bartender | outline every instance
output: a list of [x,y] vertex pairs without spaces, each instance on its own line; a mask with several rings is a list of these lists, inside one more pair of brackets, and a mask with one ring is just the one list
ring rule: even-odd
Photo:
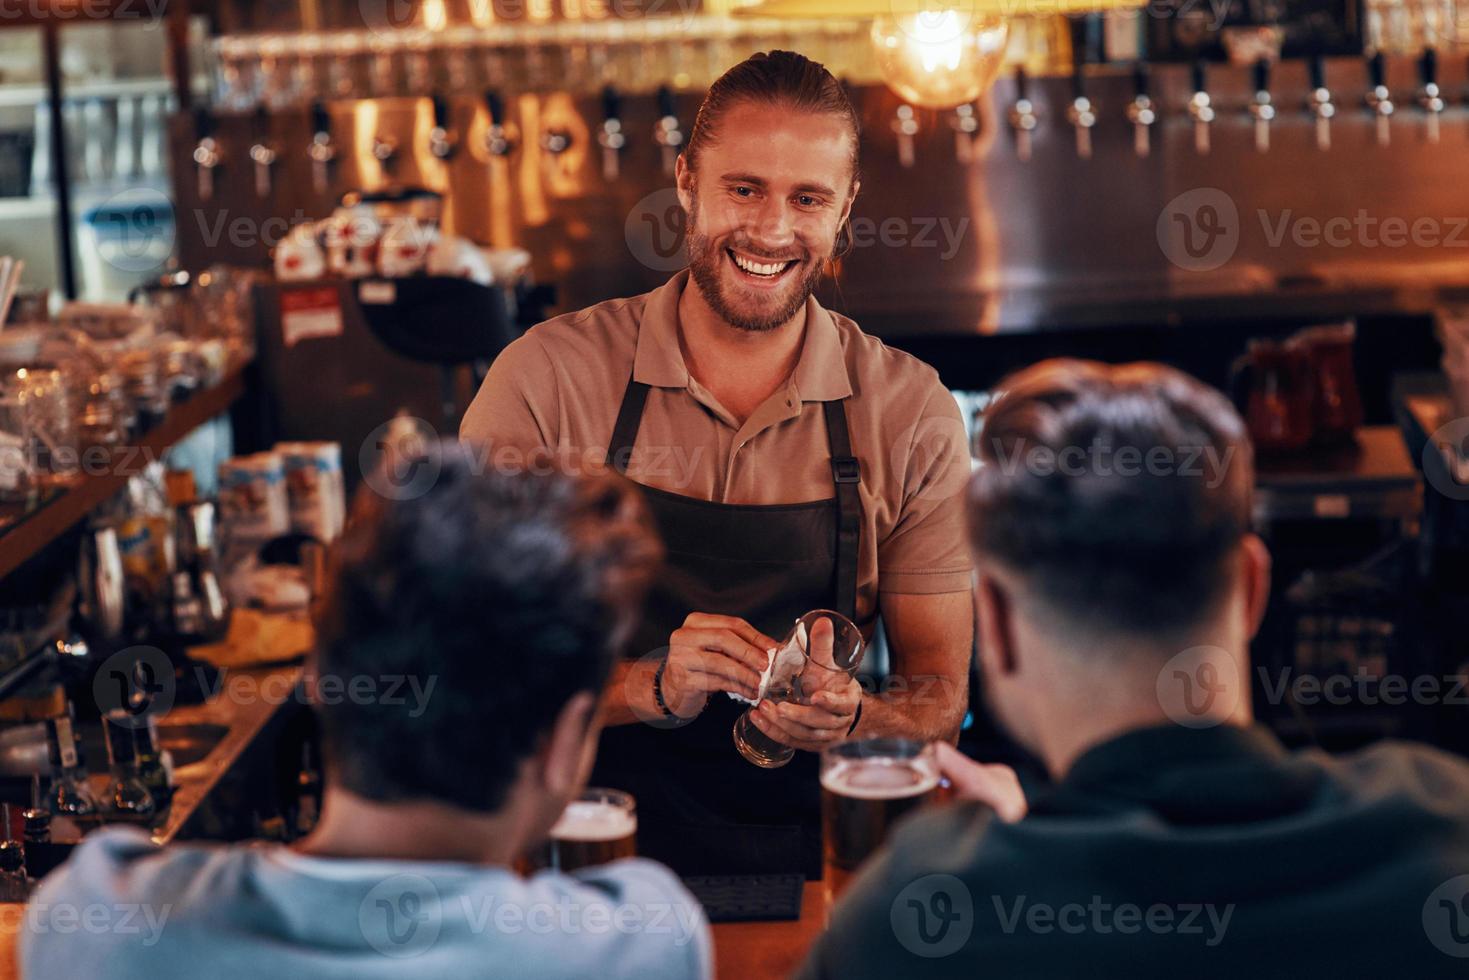
[[[816,752],[851,735],[954,739],[965,711],[973,625],[961,495],[970,469],[958,407],[932,368],[879,342],[814,300],[813,288],[838,251],[857,189],[857,117],[839,82],[822,66],[791,52],[770,52],[737,65],[711,86],[675,172],[685,214],[689,267],[649,294],[605,302],[537,325],[500,354],[464,418],[461,435],[489,454],[550,452],[573,468],[591,459],[618,467],[643,488],[668,554],[641,626],[605,692],[606,723],[592,781],[632,791],[639,810],[639,851],[685,874],[820,872],[820,824]],[[888,680],[878,692],[847,679],[800,703],[762,704],[753,721],[766,734],[801,751],[785,768],[759,769],[737,753],[730,730],[745,707],[725,692],[753,698],[771,649],[802,613],[822,607],[843,612],[870,637],[880,613],[891,656]]]

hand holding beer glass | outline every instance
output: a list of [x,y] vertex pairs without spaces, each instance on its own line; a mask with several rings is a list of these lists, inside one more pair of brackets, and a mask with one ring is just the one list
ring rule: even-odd
[[551,869],[567,873],[584,868],[634,856],[637,819],[634,798],[629,794],[618,790],[588,787],[569,803],[550,832],[548,840],[528,856],[526,870]]
[[[800,617],[778,647],[762,680],[760,700],[809,704],[816,693],[846,685],[860,666],[865,644],[860,629],[842,614],[831,610],[815,610]],[[769,736],[752,722],[753,707],[741,715],[734,725],[733,736],[736,747],[748,761],[763,768],[776,768],[786,765],[794,756],[796,749]]]
[[823,878],[829,901],[836,900],[860,865],[883,844],[894,824],[905,815],[937,797],[941,776],[933,744],[900,738],[872,738],[849,741],[829,747],[822,753],[820,774],[823,828]]

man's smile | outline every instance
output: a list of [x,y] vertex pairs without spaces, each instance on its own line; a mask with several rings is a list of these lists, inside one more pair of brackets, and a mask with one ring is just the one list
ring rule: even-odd
[[766,287],[778,284],[785,280],[793,269],[798,268],[801,264],[799,258],[779,259],[775,260],[753,256],[727,247],[725,253],[734,269],[737,278],[750,284]]

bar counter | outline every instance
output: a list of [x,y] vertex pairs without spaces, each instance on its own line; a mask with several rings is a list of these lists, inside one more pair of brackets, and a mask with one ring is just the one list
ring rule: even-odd
[[782,978],[790,976],[804,960],[807,953],[825,927],[828,915],[828,905],[824,882],[808,881],[804,887],[800,919],[793,921],[720,923],[712,926],[716,980],[742,980],[755,977]]

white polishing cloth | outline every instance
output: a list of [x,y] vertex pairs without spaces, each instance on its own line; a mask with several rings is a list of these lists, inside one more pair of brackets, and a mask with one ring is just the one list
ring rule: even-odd
[[781,648],[771,648],[767,650],[768,660],[767,667],[762,673],[756,698],[752,700],[734,692],[726,692],[731,699],[752,705],[758,705],[772,686],[779,688],[787,687],[803,668],[805,662],[808,639],[804,623],[799,623],[791,640]]

